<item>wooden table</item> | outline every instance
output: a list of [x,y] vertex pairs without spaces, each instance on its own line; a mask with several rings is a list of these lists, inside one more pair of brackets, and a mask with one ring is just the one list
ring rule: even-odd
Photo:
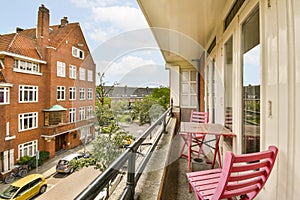
[[[221,158],[219,148],[219,143],[221,136],[228,136],[235,137],[236,135],[222,125],[220,124],[203,123],[187,122],[181,122],[180,127],[180,131],[188,134],[188,172],[192,171],[191,170],[191,152],[192,140],[193,134],[205,134],[214,135],[216,139],[208,140],[204,141],[203,144],[210,147],[214,149],[214,156],[212,162],[212,168],[215,168],[214,167],[217,155],[218,156],[219,162],[220,167],[222,167],[221,162]],[[207,143],[213,142],[211,141],[215,141],[215,146],[213,146]]]

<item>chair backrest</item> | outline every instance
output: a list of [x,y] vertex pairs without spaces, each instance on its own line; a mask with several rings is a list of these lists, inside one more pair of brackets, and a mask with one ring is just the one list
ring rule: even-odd
[[206,123],[208,123],[209,117],[208,112],[200,112],[192,110],[191,112],[190,121],[191,122]]
[[239,155],[235,155],[231,152],[227,152],[225,157],[224,164],[221,175],[220,180],[216,189],[216,193],[213,195],[212,199],[216,199],[229,198],[239,196],[244,200],[249,199],[253,199],[259,192],[262,189],[270,174],[274,165],[278,152],[278,148],[274,146],[270,146],[266,151],[259,152]]

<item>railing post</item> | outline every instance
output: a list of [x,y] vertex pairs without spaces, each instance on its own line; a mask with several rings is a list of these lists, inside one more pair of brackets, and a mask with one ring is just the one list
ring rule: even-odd
[[132,148],[131,149],[131,154],[128,159],[128,164],[127,181],[125,191],[122,196],[121,199],[124,200],[130,200],[134,199],[135,189],[135,166],[136,152],[137,151]]
[[167,114],[163,117],[162,121],[163,119],[163,131],[166,135],[167,131],[166,129],[167,123]]

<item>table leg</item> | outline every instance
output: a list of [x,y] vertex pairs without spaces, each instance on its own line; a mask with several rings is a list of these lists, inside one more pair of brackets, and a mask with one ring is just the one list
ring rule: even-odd
[[[191,150],[192,146],[192,134],[190,133],[188,133],[188,172],[191,172],[191,152],[192,148]],[[192,190],[191,185],[189,184],[188,183],[189,187],[189,191],[191,194]]]
[[219,148],[220,135],[217,135],[215,136],[216,138],[215,148],[214,155],[212,163],[212,169],[213,169],[215,164],[216,158],[217,154],[218,156],[218,157],[220,164],[219,162],[220,167],[222,167],[221,164],[221,159],[220,155]]

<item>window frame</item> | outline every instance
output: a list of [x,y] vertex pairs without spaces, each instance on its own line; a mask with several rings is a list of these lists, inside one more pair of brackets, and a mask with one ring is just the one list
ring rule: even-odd
[[85,120],[85,107],[79,107],[79,121]]
[[69,78],[74,79],[78,78],[77,77],[77,67],[74,65],[69,65]]
[[76,100],[76,87],[69,87],[69,100],[73,100],[71,101]]
[[[65,86],[57,86],[56,97],[57,101],[63,101],[67,98],[65,98],[66,94],[66,91]],[[60,97],[63,96],[63,98]]]
[[72,123],[76,122],[76,108],[69,108],[69,122]]
[[[24,143],[18,145],[18,159],[19,159],[24,156],[26,155],[31,156],[35,156],[37,151],[38,151],[38,140],[34,140]],[[27,151],[26,154],[24,154],[25,150]],[[30,152],[30,148],[32,148],[31,153]],[[30,154],[27,154],[28,153]]]
[[85,81],[86,79],[86,69],[82,67],[80,67],[79,70],[79,80],[81,80]]
[[57,62],[57,77],[66,77],[66,64],[64,62],[58,61]]
[[[19,85],[19,94],[18,92],[19,96],[18,101],[20,103],[34,103],[38,102],[38,86],[28,85]],[[32,99],[34,100],[30,100],[30,94],[32,91],[32,97],[33,95]],[[27,100],[24,99],[26,99],[25,97],[27,96]]]
[[[38,128],[38,112],[31,112],[29,113],[22,113],[18,115],[18,131],[21,132]],[[31,122],[32,124],[33,125],[29,126]],[[25,129],[25,127],[27,123],[27,127]],[[26,120],[27,122],[25,125]]]
[[80,49],[76,47],[72,46],[72,56],[80,59],[83,60],[85,55],[83,50]]
[[93,70],[89,70],[90,69],[87,70],[88,72],[87,76],[88,74],[88,80],[89,82],[93,82]]
[[79,100],[85,100],[85,88],[80,88],[79,91]]
[[5,105],[10,104],[10,87],[4,87],[0,86],[0,94],[2,93],[3,96],[0,95],[0,100],[3,99],[3,101],[0,101],[0,105]]
[[92,100],[93,98],[93,89],[92,88],[88,88],[87,93],[87,98],[88,100]]

